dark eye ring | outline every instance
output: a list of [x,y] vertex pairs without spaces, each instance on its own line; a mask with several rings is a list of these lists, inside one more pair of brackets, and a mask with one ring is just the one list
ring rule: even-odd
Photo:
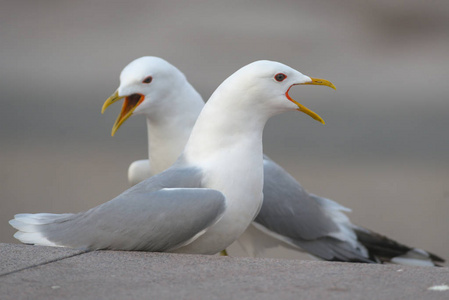
[[279,73],[275,75],[274,78],[276,81],[280,82],[286,79],[287,77],[286,75],[282,73]]
[[152,79],[152,76],[149,76],[145,78],[142,82],[143,83],[147,83],[145,84],[151,83]]

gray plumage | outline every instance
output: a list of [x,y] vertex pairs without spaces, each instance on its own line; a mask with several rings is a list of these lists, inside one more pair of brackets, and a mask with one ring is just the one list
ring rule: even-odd
[[299,183],[281,167],[265,156],[264,163],[264,201],[261,209],[254,222],[255,227],[272,236],[284,242],[297,250],[301,249],[321,259],[332,261],[341,261],[375,263],[389,261],[403,257],[401,263],[420,263],[430,265],[435,265],[439,262],[445,262],[442,258],[425,251],[400,244],[382,235],[352,224],[342,211],[351,211],[332,200],[307,193]]
[[19,214],[9,223],[20,231],[14,236],[25,243],[48,244],[90,250],[105,249],[155,251],[169,251],[185,244],[196,237],[209,227],[219,220],[225,209],[225,197],[221,192],[211,189],[201,188],[201,173],[198,169],[173,167],[157,176],[148,179],[133,187],[110,201],[84,212],[73,214]]
[[[330,234],[328,233],[338,231],[338,227],[333,220],[328,217],[319,202],[319,198],[307,193],[295,179],[276,163],[265,157],[264,164],[264,204],[256,219],[257,222],[276,232],[281,232],[286,236],[296,239],[296,238],[307,240],[315,239]],[[295,226],[292,226],[290,220],[295,220]],[[301,198],[301,201],[296,200]]]

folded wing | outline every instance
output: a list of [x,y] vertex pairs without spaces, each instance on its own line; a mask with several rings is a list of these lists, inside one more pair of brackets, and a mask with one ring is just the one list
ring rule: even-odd
[[[91,250],[104,249],[154,251],[170,251],[193,241],[219,220],[225,209],[225,196],[217,190],[188,186],[198,186],[196,172],[176,172],[181,176],[190,175],[185,178],[173,179],[173,174],[162,174],[149,179],[141,183],[110,201],[84,212],[73,214],[19,214],[9,223],[19,231],[14,235],[17,239],[28,244],[59,246]],[[173,189],[174,185],[182,187]]]
[[297,181],[281,167],[266,157],[264,163],[264,202],[259,214],[254,221],[254,225],[266,233],[294,247],[300,248],[319,258],[327,260],[367,262],[374,262],[369,258],[368,251],[357,240],[356,235],[348,218],[342,211],[350,210],[329,199],[323,198],[307,193]]

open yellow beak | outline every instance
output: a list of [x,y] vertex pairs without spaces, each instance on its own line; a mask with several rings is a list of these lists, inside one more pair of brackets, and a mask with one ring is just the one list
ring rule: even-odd
[[124,98],[124,96],[121,96],[121,98],[118,94],[118,91],[116,91],[105,101],[102,107],[101,113],[103,114],[107,107],[108,107],[114,103]]
[[112,128],[111,136],[113,136],[118,129],[123,123],[125,121],[130,117],[136,108],[144,99],[144,95],[138,94],[134,94],[127,96],[119,96],[117,91],[107,99],[104,103],[102,109],[102,113],[112,104],[124,98],[125,98],[121,111]]
[[[302,112],[308,115],[314,119],[322,123],[323,124],[325,124],[324,120],[317,114],[303,105],[299,103],[290,97],[288,93],[290,89],[293,85],[287,90],[285,94],[287,98],[298,106],[297,110]],[[302,83],[301,85],[322,85],[330,87],[336,90],[336,87],[329,81],[323,79],[311,78],[311,82]]]

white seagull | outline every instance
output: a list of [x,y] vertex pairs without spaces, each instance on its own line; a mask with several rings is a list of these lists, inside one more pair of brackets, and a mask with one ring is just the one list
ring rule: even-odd
[[[207,254],[214,254],[226,248],[240,236],[257,215],[262,204],[263,172],[262,134],[266,121],[274,115],[288,111],[299,110],[319,120],[319,116],[289,97],[288,92],[293,85],[320,84],[332,86],[330,82],[311,78],[281,63],[269,61],[256,61],[235,72],[218,87],[204,107],[178,160],[164,172],[145,180],[129,189],[110,201],[84,212],[73,214],[18,214],[9,223],[19,231],[14,236],[24,243],[41,245],[67,247],[89,250],[105,249],[155,251]],[[151,83],[162,81],[169,86],[170,73],[161,72],[161,78],[144,77],[137,80],[130,78],[125,87],[119,89],[119,93],[130,93],[126,100],[125,113],[129,103],[140,104],[145,97],[131,90],[143,83],[142,93],[151,94]],[[177,106],[174,102],[168,105]]]
[[[351,210],[331,200],[307,193],[299,183],[281,167],[265,156],[264,161],[264,201],[258,216],[252,224],[238,240],[241,245],[249,255],[256,256],[260,254],[266,249],[280,244],[299,251],[305,251],[323,260],[358,262],[391,262],[415,265],[433,265],[444,260],[426,251],[406,246],[364,228],[352,224],[343,212]],[[128,171],[129,182],[133,185],[170,167],[181,153],[204,103],[201,97],[178,69],[161,58],[155,57],[142,57],[135,60],[125,67],[121,73],[119,89],[103,104],[102,113],[111,104],[125,98],[122,109],[112,129],[112,136],[125,120],[132,115],[144,114],[147,121],[149,159],[136,161],[131,164]],[[311,84],[321,84],[335,87],[326,81],[312,80]],[[289,85],[284,95],[289,99],[288,91],[292,85]],[[203,147],[208,147],[210,141],[204,141]],[[317,115],[310,113],[312,117],[322,121]],[[235,136],[241,129],[236,129]],[[208,125],[213,126],[213,121]]]

